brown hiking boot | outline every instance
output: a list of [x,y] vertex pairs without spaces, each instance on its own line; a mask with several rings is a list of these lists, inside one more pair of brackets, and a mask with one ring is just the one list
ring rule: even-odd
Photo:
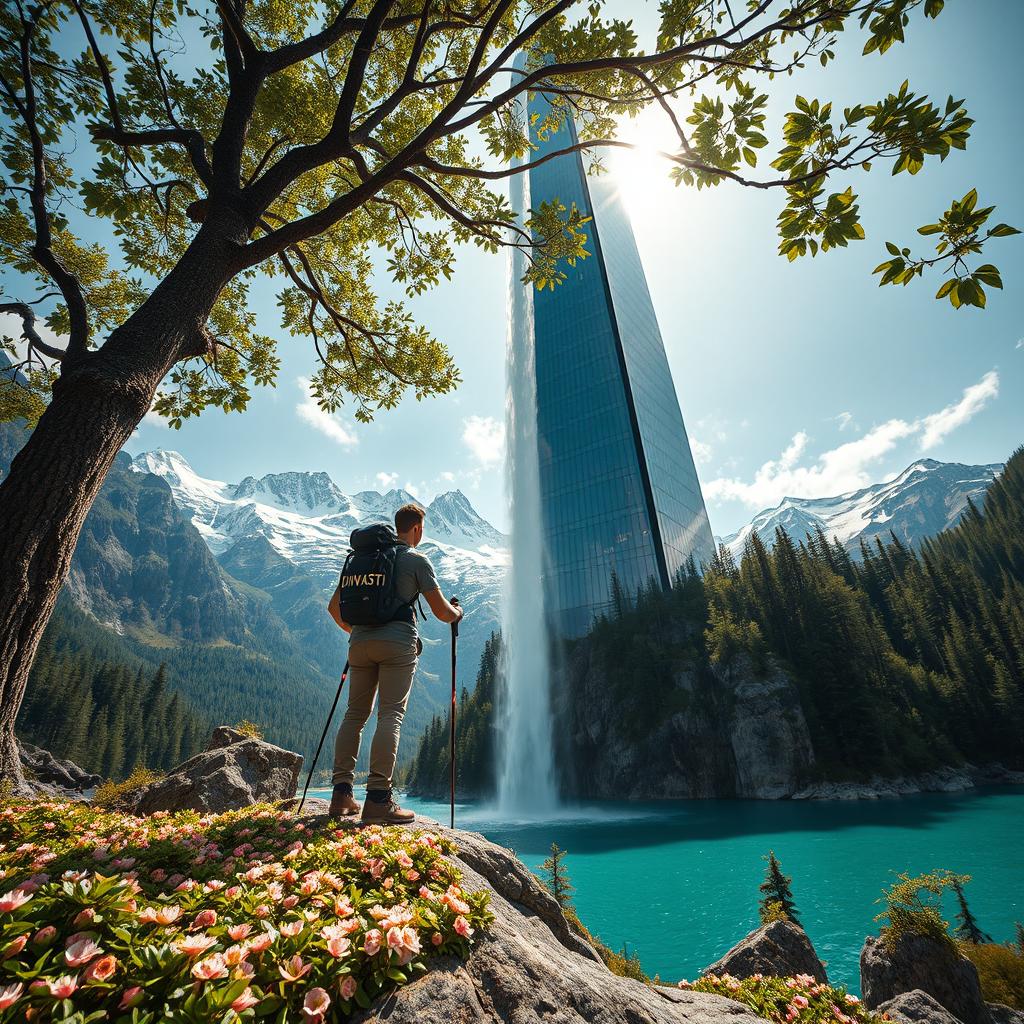
[[384,800],[378,800],[372,799],[368,796],[363,805],[361,819],[364,824],[397,824],[404,825],[411,824],[415,819],[415,813],[409,810],[402,809],[389,792]]
[[360,805],[354,798],[351,786],[340,784],[333,789],[328,815],[332,817],[350,817],[359,813]]

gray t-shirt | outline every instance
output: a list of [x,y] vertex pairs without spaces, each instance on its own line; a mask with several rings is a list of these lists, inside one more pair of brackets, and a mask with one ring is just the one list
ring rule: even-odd
[[[428,593],[439,588],[435,571],[428,558],[413,548],[401,544],[396,555],[396,592],[401,600],[411,602],[420,594]],[[366,639],[392,641],[400,643],[415,644],[419,638],[414,615],[413,622],[397,621],[377,626],[353,625],[350,637],[350,644]]]

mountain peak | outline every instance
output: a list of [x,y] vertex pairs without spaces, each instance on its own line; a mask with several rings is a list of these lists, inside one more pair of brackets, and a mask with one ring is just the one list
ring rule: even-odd
[[906,543],[914,544],[957,523],[970,499],[977,503],[981,501],[988,486],[1001,469],[1001,465],[966,465],[923,458],[915,461],[894,477],[880,483],[831,497],[803,498],[786,496],[773,508],[762,510],[744,527],[722,540],[734,556],[739,558],[752,531],[769,547],[774,543],[775,531],[779,526],[797,541],[820,528],[830,540],[835,537],[852,553],[858,550],[860,541],[893,532]]

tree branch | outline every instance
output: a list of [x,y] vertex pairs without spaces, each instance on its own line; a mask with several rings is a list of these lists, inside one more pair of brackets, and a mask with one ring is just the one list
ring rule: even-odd
[[0,313],[14,313],[22,318],[22,336],[30,346],[46,356],[59,362],[64,360],[66,352],[44,341],[35,328],[36,315],[28,302],[14,301],[15,302],[0,303]]

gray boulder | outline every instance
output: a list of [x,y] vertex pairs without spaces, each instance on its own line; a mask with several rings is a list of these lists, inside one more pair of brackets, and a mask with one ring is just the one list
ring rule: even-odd
[[866,940],[860,956],[861,987],[864,1004],[871,1010],[900,995],[919,989],[930,996],[964,1024],[992,1024],[992,1018],[982,996],[977,970],[971,962],[959,952],[952,942],[924,936],[904,936],[890,944],[879,937],[869,936]]
[[886,1014],[898,1024],[962,1024],[955,1016],[941,1004],[927,993],[918,988],[909,992],[900,994],[876,1007],[877,1012]]
[[757,929],[732,948],[720,959],[706,969],[703,973],[721,975],[727,973],[739,979],[747,978],[755,974],[786,977],[801,974],[810,975],[820,982],[827,982],[827,973],[802,927],[789,921],[776,921]]
[[98,786],[102,780],[99,775],[86,771],[70,760],[60,759],[43,749],[26,742],[18,740],[20,759],[31,789],[42,795],[80,794],[84,791]]
[[994,1024],[1024,1024],[1024,1010],[1015,1009],[1004,1004],[999,1003],[987,1002],[987,1007]]
[[[652,986],[611,974],[587,943],[570,932],[554,899],[511,853],[474,834],[457,831],[451,834],[460,849],[454,859],[462,872],[467,889],[489,889],[495,920],[486,933],[476,936],[473,950],[467,962],[451,958],[431,959],[429,972],[354,1017],[353,1021],[398,1024],[621,1024],[765,1024],[762,1020],[737,1002],[718,996]],[[449,830],[420,819],[413,828],[429,825],[442,835]]]
[[159,810],[173,811],[189,809],[205,812],[220,812],[263,802],[288,800],[294,797],[303,757],[261,740],[249,737],[225,727],[216,729],[208,749],[178,766],[166,777],[145,787],[136,797],[134,809],[136,814],[149,814]]

